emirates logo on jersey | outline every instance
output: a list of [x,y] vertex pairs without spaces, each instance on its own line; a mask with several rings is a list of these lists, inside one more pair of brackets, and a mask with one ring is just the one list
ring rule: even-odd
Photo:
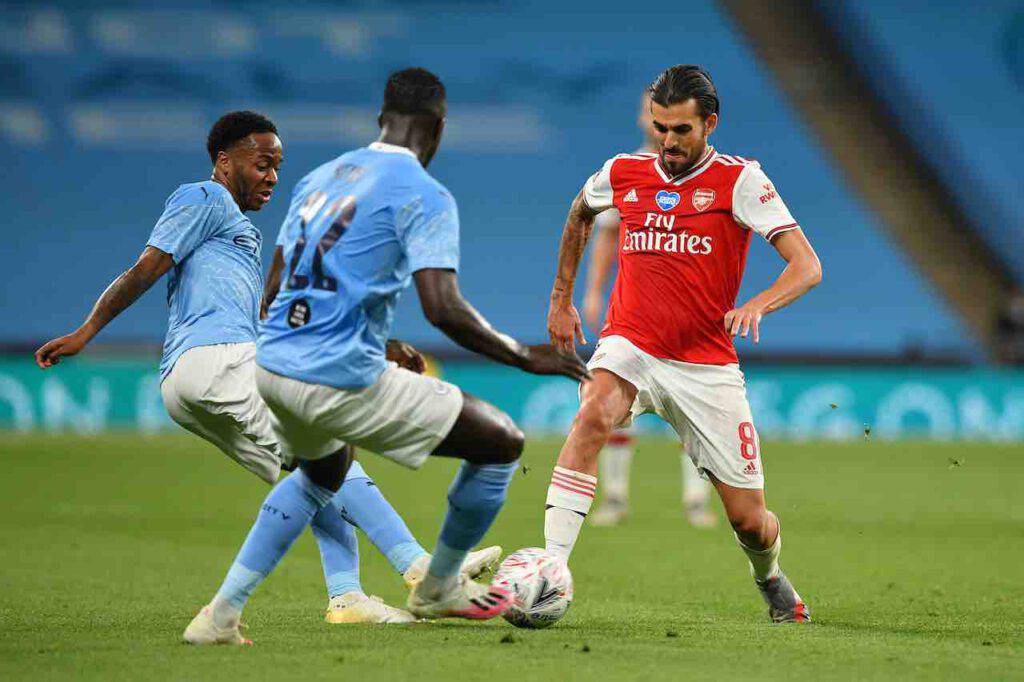
[[697,211],[702,212],[708,209],[714,202],[716,197],[716,193],[714,190],[703,188],[699,188],[694,191],[692,198],[692,204]]

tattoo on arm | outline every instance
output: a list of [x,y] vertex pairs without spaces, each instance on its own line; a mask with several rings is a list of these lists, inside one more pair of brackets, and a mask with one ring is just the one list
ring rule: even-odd
[[118,315],[130,306],[158,280],[174,263],[170,255],[148,246],[136,264],[116,278],[100,296],[82,327],[94,335]]
[[554,299],[571,300],[578,268],[592,230],[597,213],[587,206],[582,190],[574,200],[566,220],[560,243],[557,273],[551,296]]

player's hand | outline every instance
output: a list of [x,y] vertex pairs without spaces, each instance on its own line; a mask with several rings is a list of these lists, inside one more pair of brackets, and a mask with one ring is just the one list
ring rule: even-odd
[[61,358],[77,355],[86,345],[91,338],[79,329],[72,333],[49,341],[37,350],[34,355],[37,365],[44,369],[59,363]]
[[754,306],[749,303],[739,308],[728,311],[724,317],[724,327],[733,338],[738,334],[745,339],[751,331],[754,343],[759,343],[759,325],[763,315],[763,309],[759,306]]
[[588,291],[585,296],[583,302],[583,318],[589,328],[596,333],[600,332],[600,327],[604,310],[604,300],[601,291]]
[[582,360],[574,352],[568,353],[562,352],[550,344],[528,346],[526,358],[522,365],[522,369],[533,374],[548,375],[562,375],[580,381],[586,381],[591,378],[590,374]]
[[414,372],[421,375],[426,369],[426,362],[424,358],[415,348],[408,344],[395,339],[389,339],[386,345],[386,360],[395,362],[401,367]]
[[551,345],[567,354],[575,354],[575,340],[585,345],[586,343],[579,314],[571,302],[560,303],[553,301],[549,309],[547,324]]

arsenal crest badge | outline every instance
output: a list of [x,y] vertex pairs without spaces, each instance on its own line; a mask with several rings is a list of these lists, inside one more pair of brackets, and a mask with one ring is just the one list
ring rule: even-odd
[[695,190],[692,197],[692,204],[696,210],[702,212],[706,210],[715,202],[716,194],[714,190],[701,188]]

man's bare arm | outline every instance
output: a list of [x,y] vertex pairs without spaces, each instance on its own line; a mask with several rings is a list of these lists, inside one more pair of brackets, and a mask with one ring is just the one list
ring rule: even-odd
[[588,269],[587,286],[583,300],[583,319],[592,330],[597,331],[600,327],[605,300],[604,290],[615,261],[618,244],[618,231],[610,226],[599,226],[592,246]]
[[752,329],[754,343],[759,342],[759,324],[763,315],[773,312],[793,302],[806,293],[822,280],[822,269],[818,257],[800,228],[781,233],[771,243],[788,265],[770,287],[754,297],[741,307],[727,312],[724,318],[724,326],[733,337],[739,334],[745,338]]
[[284,268],[283,247],[277,246],[274,252],[271,267],[267,275],[265,285],[264,292],[260,308],[260,319],[266,319],[269,308],[273,302],[280,288],[281,274]]
[[550,298],[550,304],[548,316],[548,330],[552,344],[564,352],[574,352],[576,339],[582,344],[586,343],[579,316],[572,302],[573,291],[578,268],[597,215],[586,203],[582,189],[572,203],[564,226],[560,244],[556,276]]
[[35,357],[38,367],[45,368],[57,364],[61,357],[74,355],[81,351],[109,322],[131,305],[174,265],[172,256],[151,246],[147,246],[134,265],[114,280],[101,295],[83,324],[74,332],[50,341],[36,351]]
[[429,322],[462,347],[508,365],[514,366],[535,374],[559,374],[579,380],[589,379],[589,375],[581,360],[574,354],[564,354],[547,345],[537,346],[526,346],[512,338],[495,330],[485,318],[463,297],[459,289],[456,272],[444,269],[421,269],[413,275],[424,314]]

